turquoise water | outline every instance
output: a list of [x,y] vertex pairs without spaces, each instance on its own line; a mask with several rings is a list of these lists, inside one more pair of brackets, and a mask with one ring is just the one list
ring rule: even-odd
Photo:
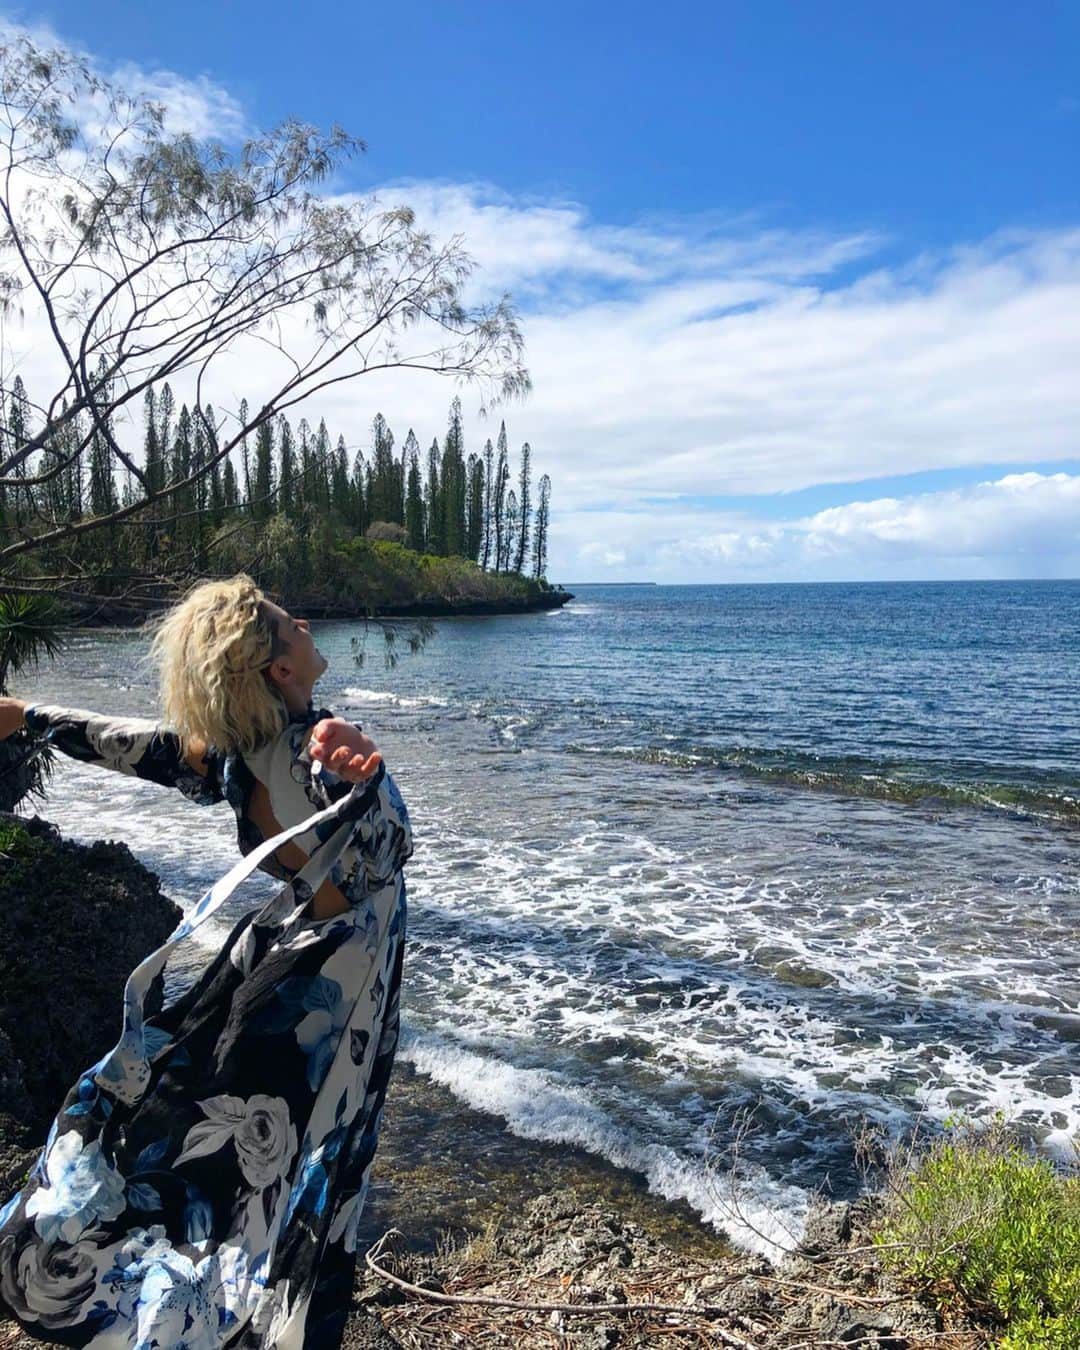
[[[442,621],[425,650],[387,671],[374,633],[361,666],[350,650],[358,625],[317,624],[316,639],[332,662],[319,699],[363,723],[382,745],[415,817],[403,1057],[516,1134],[583,1146],[634,1172],[755,1247],[796,1231],[810,1190],[857,1186],[852,1137],[865,1119],[893,1132],[958,1111],[1013,1114],[1043,1149],[1065,1157],[1080,1126],[1080,955],[1076,938],[1080,833],[1079,583],[577,588],[574,603],[552,614]],[[233,859],[229,816],[100,771],[65,763],[45,813],[77,835],[124,837],[186,903]],[[136,661],[141,640],[125,634],[84,636],[40,681],[40,696],[104,710],[150,712],[153,692]]]

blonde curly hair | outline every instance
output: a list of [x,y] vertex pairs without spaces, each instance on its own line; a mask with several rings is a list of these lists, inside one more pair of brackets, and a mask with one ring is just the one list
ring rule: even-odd
[[248,575],[240,574],[226,580],[200,583],[154,624],[149,658],[157,668],[161,701],[165,718],[178,734],[186,752],[192,741],[221,750],[251,750],[279,734],[289,720],[283,697],[266,675],[271,662],[288,650],[264,604],[266,596]]

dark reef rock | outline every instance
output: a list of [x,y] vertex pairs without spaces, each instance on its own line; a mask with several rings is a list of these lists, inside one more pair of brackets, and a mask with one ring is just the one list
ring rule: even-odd
[[62,1098],[77,1076],[115,1043],[120,1033],[123,988],[130,970],[167,938],[182,916],[178,907],[162,895],[157,877],[136,860],[124,844],[99,842],[86,846],[61,839],[55,828],[41,819],[1,816],[0,826],[21,825],[16,844],[0,856],[0,1182],[4,1182],[4,1154],[39,1145]]

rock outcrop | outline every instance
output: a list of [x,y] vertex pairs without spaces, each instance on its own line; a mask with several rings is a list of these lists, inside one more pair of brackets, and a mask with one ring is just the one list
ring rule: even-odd
[[40,819],[0,815],[6,846],[0,850],[0,1202],[17,1187],[63,1097],[75,1078],[109,1049],[119,1035],[124,982],[134,966],[168,937],[182,915],[178,907],[162,895],[157,876],[144,867],[122,843],[96,842],[87,846],[63,840],[54,826]]

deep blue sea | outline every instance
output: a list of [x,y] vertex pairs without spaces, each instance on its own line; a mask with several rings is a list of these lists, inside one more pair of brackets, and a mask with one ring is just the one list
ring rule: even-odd
[[[424,651],[387,670],[378,633],[368,634],[362,665],[351,648],[361,624],[318,623],[315,638],[332,663],[317,700],[362,722],[382,746],[415,819],[403,1058],[519,1135],[581,1145],[632,1171],[754,1247],[797,1228],[810,1192],[856,1187],[853,1138],[865,1120],[893,1133],[958,1114],[1007,1113],[1050,1153],[1066,1157],[1080,1126],[1080,582],[638,587],[579,586],[566,609],[538,615],[439,621]],[[124,777],[65,761],[43,812],[75,836],[124,838],[185,904],[236,858],[229,808],[204,808]],[[22,695],[115,712],[153,714],[153,691],[136,634],[84,635]]]

